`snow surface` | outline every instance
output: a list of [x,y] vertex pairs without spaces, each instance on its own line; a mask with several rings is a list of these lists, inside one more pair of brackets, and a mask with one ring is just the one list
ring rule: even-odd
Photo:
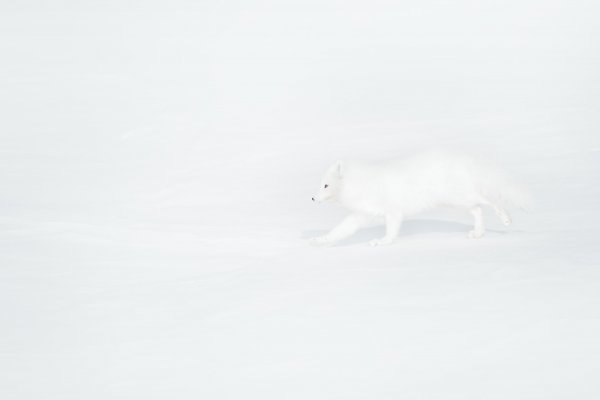
[[[461,1],[273,1],[175,2],[2,2],[0,8],[0,398],[4,399],[600,399],[600,60],[598,3],[580,0],[479,2]],[[487,210],[488,234],[484,240],[465,239],[471,223],[469,214],[445,209],[406,222],[397,245],[371,249],[365,242],[384,233],[382,228],[368,229],[334,248],[310,248],[305,239],[330,229],[345,212],[309,201],[325,168],[338,158],[377,159],[406,156],[435,146],[483,154],[498,161],[534,192],[538,203],[533,213],[514,212],[514,224],[507,229]]]

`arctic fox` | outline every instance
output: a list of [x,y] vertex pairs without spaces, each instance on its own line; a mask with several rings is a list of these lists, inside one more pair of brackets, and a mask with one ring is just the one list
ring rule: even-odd
[[484,226],[482,216],[482,206],[491,206],[502,222],[508,226],[511,222],[511,218],[506,210],[507,207],[529,208],[532,202],[531,196],[510,181],[502,171],[488,164],[466,156],[438,151],[425,153],[408,159],[376,164],[368,164],[337,162],[329,168],[322,179],[319,191],[311,200],[319,202],[335,201],[351,211],[350,215],[328,233],[322,236],[311,238],[310,243],[318,245],[330,245],[351,235],[359,229],[372,223],[374,219],[383,217],[386,228],[385,237],[369,242],[373,246],[390,244],[396,240],[403,218],[440,206],[460,207],[469,210],[474,218],[474,229],[468,233],[468,238],[481,238],[484,234]]

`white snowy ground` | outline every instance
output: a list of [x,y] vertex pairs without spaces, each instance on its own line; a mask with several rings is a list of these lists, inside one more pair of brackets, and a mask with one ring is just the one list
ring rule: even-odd
[[[585,1],[431,2],[278,2],[252,1],[220,3],[78,2],[0,4],[0,398],[5,399],[587,399],[600,399],[600,68],[598,6]],[[312,248],[304,240],[335,225],[344,211],[310,202],[324,168],[339,158],[376,159],[405,156],[434,146],[490,155],[530,188],[538,200],[535,212],[514,212],[514,225],[505,229],[490,212],[485,240],[467,240],[470,216],[448,209],[407,221],[397,245],[371,249],[365,242],[383,233],[381,228],[366,230],[336,248]]]

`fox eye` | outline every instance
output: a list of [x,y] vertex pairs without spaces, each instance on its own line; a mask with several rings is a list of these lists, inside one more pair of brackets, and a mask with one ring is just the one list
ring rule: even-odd
[[324,188],[326,188],[330,185],[326,184],[325,183]]

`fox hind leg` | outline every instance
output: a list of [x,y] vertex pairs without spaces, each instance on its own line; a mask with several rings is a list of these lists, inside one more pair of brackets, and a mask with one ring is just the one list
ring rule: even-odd
[[511,224],[512,221],[510,216],[506,210],[496,205],[493,205],[494,210],[497,216],[499,217],[503,224],[507,226]]
[[480,206],[474,206],[470,211],[474,218],[474,229],[468,233],[468,237],[472,239],[477,239],[483,237],[485,230],[483,222],[483,215],[482,210]]

